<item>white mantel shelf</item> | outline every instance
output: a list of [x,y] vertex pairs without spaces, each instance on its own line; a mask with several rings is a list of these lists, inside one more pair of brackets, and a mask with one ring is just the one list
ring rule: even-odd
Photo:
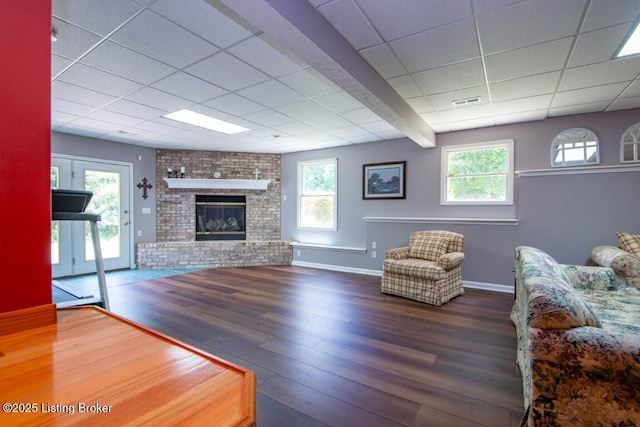
[[271,180],[255,180],[233,179],[201,179],[179,178],[163,178],[169,188],[178,189],[234,189],[257,190],[267,190]]

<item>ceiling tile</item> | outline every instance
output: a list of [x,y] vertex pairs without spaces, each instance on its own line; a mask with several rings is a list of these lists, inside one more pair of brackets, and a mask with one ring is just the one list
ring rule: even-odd
[[618,99],[613,102],[606,111],[612,111],[624,109],[640,108],[640,95],[635,97],[631,97]]
[[479,32],[483,50],[485,54],[492,54],[574,35],[576,32],[585,8],[586,0],[538,0],[534,1],[525,1],[485,14],[478,16]]
[[352,123],[338,115],[333,114],[317,117],[313,117],[305,120],[306,123],[317,128],[325,130],[329,132],[334,129],[350,126],[352,125]]
[[521,2],[523,0],[474,0],[476,14],[481,14],[496,10],[505,7],[509,6],[513,4]]
[[131,80],[144,84],[150,84],[176,71],[174,68],[109,41],[105,41],[81,59],[81,62],[94,67]]
[[94,110],[94,107],[86,105],[53,97],[51,100],[51,107],[52,111],[60,112],[79,116],[83,116]]
[[405,98],[414,97],[418,94],[422,94],[418,86],[412,76],[408,75],[388,79],[387,81],[392,87],[401,97]]
[[604,0],[592,0],[588,13],[584,21],[582,31],[589,31],[619,24],[635,22],[640,15],[640,2],[633,0],[618,1]]
[[70,83],[92,89],[117,97],[123,97],[144,87],[140,84],[132,81],[91,67],[80,63],[76,63],[59,76],[57,79]]
[[433,106],[429,102],[427,98],[423,96],[411,98],[406,99],[407,103],[418,113],[424,113],[434,111]]
[[602,111],[609,105],[609,101],[602,102],[598,102],[581,104],[569,106],[557,107],[551,108],[549,112],[549,117],[555,117],[569,115],[590,113]]
[[359,126],[367,131],[374,134],[378,134],[384,132],[395,131],[395,128],[385,121],[379,120],[379,121],[368,123],[362,124]]
[[590,103],[614,99],[621,94],[628,85],[627,83],[615,83],[617,84],[612,84],[573,90],[561,92],[557,93],[553,102],[553,108],[560,107]]
[[631,28],[631,24],[625,24],[585,33],[579,35],[568,66],[573,67],[607,61],[613,57],[622,42]]
[[52,79],[70,65],[73,61],[69,59],[53,54],[51,56],[51,77]]
[[218,48],[162,17],[152,12],[147,10],[137,16],[112,35],[110,39],[126,46],[135,51],[177,68],[183,68],[218,51]]
[[120,126],[130,126],[141,123],[144,119],[133,117],[122,114],[109,111],[103,109],[96,111],[90,113],[85,116],[87,118],[101,121],[119,125]]
[[414,74],[413,78],[421,90],[425,95],[446,92],[454,90],[477,86],[485,83],[481,60],[478,59],[465,62]]
[[326,4],[318,8],[322,14],[354,48],[358,50],[383,43],[384,42],[362,12],[355,4],[352,0],[338,0]]
[[306,65],[294,59],[279,51],[260,37],[252,37],[226,50],[231,54],[256,68],[273,77],[278,77],[298,71],[306,67]]
[[76,0],[54,0],[52,3],[52,15],[65,21],[73,24],[100,35],[104,36],[120,25],[137,12],[142,9],[139,5],[129,0],[83,0],[82,7],[76,7]]
[[379,116],[372,111],[366,108],[361,108],[353,110],[344,112],[341,115],[348,120],[355,124],[361,125],[367,123],[376,122],[382,120]]
[[547,109],[542,110],[531,111],[519,113],[500,115],[494,116],[495,124],[500,125],[523,122],[542,120],[547,117]]
[[181,0],[177,2],[174,0],[159,0],[152,5],[151,9],[170,19],[184,28],[198,35],[213,44],[221,48],[226,48],[243,40],[251,36],[252,33],[219,11],[213,6],[206,1],[198,0]]
[[473,19],[454,23],[390,42],[389,45],[407,70],[412,73],[475,58],[479,57],[479,51]]
[[553,97],[552,93],[545,95],[531,96],[525,99],[518,99],[499,102],[494,102],[492,105],[494,114],[499,115],[505,115],[513,113],[518,113],[539,110],[545,110],[549,108]]
[[631,97],[640,96],[640,81],[637,80],[632,83],[629,86],[625,91],[622,96],[625,97]]
[[77,119],[81,117],[73,114],[69,114],[58,111],[53,111],[52,109],[51,114],[52,128],[60,126]]
[[561,82],[559,89],[561,91],[607,84],[634,80],[640,74],[640,57],[631,57],[633,58],[620,59],[603,63],[589,65],[573,68],[566,70]]
[[305,121],[313,118],[330,115],[332,112],[319,104],[311,100],[306,100],[283,106],[277,108],[278,111],[291,117],[298,120]]
[[225,52],[221,52],[185,69],[186,72],[201,78],[213,84],[226,89],[230,91],[234,91],[251,86],[269,79],[267,75],[234,57]]
[[171,121],[168,119],[158,119],[154,120],[146,121],[142,123],[136,124],[133,128],[155,133],[162,135],[166,135],[176,133],[181,129],[170,125]]
[[264,110],[246,115],[243,118],[267,127],[276,126],[284,124],[293,122],[294,120],[289,117],[274,110]]
[[188,107],[194,104],[193,102],[164,92],[159,90],[147,87],[127,97],[128,100],[155,108],[157,108],[169,112],[174,112]]
[[318,129],[303,123],[296,122],[285,124],[274,126],[274,129],[280,132],[290,135],[294,136],[305,135],[314,133],[318,133]]
[[97,108],[109,103],[117,99],[116,97],[81,87],[73,85],[60,81],[53,81],[51,84],[51,96],[57,98],[82,104]]
[[233,115],[240,116],[264,110],[265,106],[259,104],[234,93],[230,93],[203,103],[205,105],[218,110],[226,112]]
[[154,108],[122,99],[112,103],[104,108],[105,110],[117,112],[133,117],[135,117],[146,120],[151,120],[167,114],[167,111]]
[[217,86],[211,84],[203,80],[182,72],[178,72],[167,77],[153,84],[152,87],[159,89],[177,96],[197,102],[202,102],[226,94],[227,91]]
[[471,2],[467,0],[404,0],[401,5],[395,2],[387,0],[355,0],[364,13],[368,17],[385,41],[393,40],[467,18],[472,16]]
[[238,91],[238,94],[253,101],[272,108],[300,101],[305,98],[303,96],[276,80],[270,80],[245,89]]
[[306,69],[289,75],[278,78],[278,80],[299,93],[308,97],[314,97],[340,90],[338,87],[329,81],[314,70],[310,69]]
[[563,68],[569,54],[573,38],[565,38],[533,46],[486,57],[485,61],[489,82],[495,82],[503,80],[507,80],[564,69]]
[[455,122],[450,122],[449,125],[451,131],[456,131],[470,129],[492,126],[496,124],[493,118],[478,118],[474,119],[463,120]]
[[344,91],[338,91],[330,94],[319,96],[312,99],[325,107],[335,113],[341,113],[362,108],[363,105]]
[[444,110],[439,111],[440,116],[447,122],[453,122],[465,120],[471,120],[490,117],[492,113],[490,105],[485,104],[483,105],[475,105],[466,107]]
[[[427,98],[429,102],[437,111],[448,110],[454,108],[452,103],[453,101],[476,97],[481,97],[480,105],[488,103],[488,94],[486,86],[482,85],[474,87],[439,94],[429,95]],[[469,107],[459,108],[460,110],[464,110]]]
[[389,78],[407,74],[407,71],[391,49],[388,44],[382,44],[365,49],[359,51],[364,59],[368,61],[371,66],[384,78]]
[[51,50],[54,54],[74,60],[78,59],[82,55],[100,41],[102,37],[55,18],[52,18],[52,26],[55,30],[57,34],[58,40],[51,43]]
[[492,101],[497,102],[513,99],[523,98],[531,96],[553,93],[557,87],[561,73],[560,71],[553,72],[515,79],[491,83],[490,88]]

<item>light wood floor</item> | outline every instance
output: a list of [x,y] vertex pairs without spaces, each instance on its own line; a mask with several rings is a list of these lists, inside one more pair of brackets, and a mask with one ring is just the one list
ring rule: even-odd
[[516,343],[514,327],[508,317],[514,295],[470,289],[441,308],[379,293],[379,277],[287,266],[210,269],[110,288],[111,307],[113,312],[255,371],[258,379],[257,411],[258,427],[337,426],[517,426],[523,412],[521,383],[516,363]]

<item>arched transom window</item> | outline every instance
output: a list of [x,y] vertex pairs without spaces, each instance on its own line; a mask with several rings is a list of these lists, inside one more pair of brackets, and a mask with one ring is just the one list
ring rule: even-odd
[[594,132],[588,129],[582,128],[573,128],[562,131],[556,136],[552,142],[551,151],[551,167],[559,167],[599,164],[599,144],[598,139]]
[[636,123],[627,129],[623,135],[621,141],[621,162],[636,162],[640,161],[640,123]]

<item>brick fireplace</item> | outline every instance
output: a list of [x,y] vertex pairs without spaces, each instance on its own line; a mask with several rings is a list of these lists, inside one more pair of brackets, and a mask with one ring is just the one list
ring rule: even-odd
[[[292,259],[292,249],[289,242],[280,241],[280,156],[272,154],[196,151],[184,150],[157,150],[156,165],[156,207],[157,217],[156,242],[137,244],[137,264],[139,268],[199,268],[204,267],[290,264]],[[241,197],[246,200],[245,240],[219,240],[197,241],[196,234],[198,217],[196,211],[196,195]],[[185,179],[251,180],[257,178],[270,181],[266,190],[237,189],[170,188],[164,180],[168,175],[168,169],[176,170],[185,167]]]

